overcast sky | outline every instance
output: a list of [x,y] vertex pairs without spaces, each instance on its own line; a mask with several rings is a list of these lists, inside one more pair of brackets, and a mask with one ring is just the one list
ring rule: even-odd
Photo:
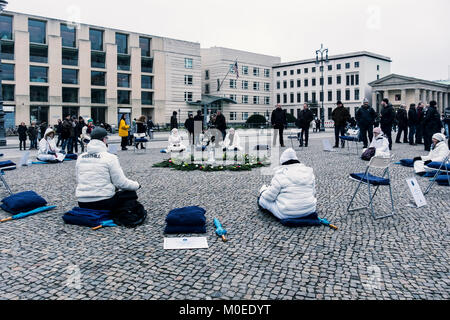
[[450,9],[450,0],[230,0],[129,0],[125,1],[111,0],[9,0],[8,10],[127,30],[197,42],[203,47],[219,46],[282,57],[282,62],[312,58],[322,42],[329,50],[330,55],[366,50],[393,58],[391,72],[431,80],[448,79],[450,71],[450,20],[448,16]]

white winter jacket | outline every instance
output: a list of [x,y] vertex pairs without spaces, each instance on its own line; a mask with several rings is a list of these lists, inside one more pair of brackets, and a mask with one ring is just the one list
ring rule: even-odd
[[267,203],[272,203],[272,207],[276,207],[272,211],[279,219],[298,218],[303,217],[316,212],[317,199],[315,197],[315,177],[312,168],[308,167],[303,164],[292,164],[285,166],[281,166],[276,172],[271,184],[261,195],[262,202]]
[[65,156],[61,153],[60,154],[61,149],[56,146],[56,143],[54,139],[48,137],[49,133],[55,132],[50,128],[48,128],[45,133],[44,137],[40,140],[39,144],[39,148],[38,152],[37,159],[41,161],[52,161],[57,160],[61,162],[64,160]]
[[230,134],[228,132],[223,143],[223,146],[229,150],[234,150],[236,147],[238,150],[242,150],[242,148],[240,142],[240,137],[238,133],[236,131],[234,135],[233,143],[231,143]]
[[121,167],[118,159],[115,155],[108,153],[106,145],[101,140],[92,140],[87,146],[87,152],[79,156],[76,166],[77,181],[76,196],[79,202],[93,202],[100,201],[112,198],[116,192],[116,188],[122,190],[136,191],[139,187],[139,183],[126,178]]
[[389,143],[388,139],[384,137],[384,135],[383,134],[379,134],[376,138],[374,137],[369,147],[372,147],[376,149],[376,151],[375,156],[388,157],[390,156]]
[[442,162],[447,156],[449,152],[448,144],[444,141],[442,141],[437,144],[433,150],[431,150],[428,156],[423,156],[421,157],[422,161],[418,161],[414,162],[414,168],[416,173],[418,173],[426,171],[424,162],[429,160],[433,162]]

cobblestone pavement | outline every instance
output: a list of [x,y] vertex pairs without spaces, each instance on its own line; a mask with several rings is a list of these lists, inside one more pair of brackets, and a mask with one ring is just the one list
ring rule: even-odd
[[[335,153],[324,153],[320,139],[314,139],[309,148],[297,149],[300,160],[316,170],[319,215],[339,227],[338,232],[325,227],[291,229],[284,227],[274,218],[259,211],[256,205],[258,190],[263,183],[269,183],[271,178],[257,171],[208,173],[176,171],[150,167],[168,156],[159,153],[160,145],[153,145],[146,153],[120,152],[119,157],[126,174],[144,186],[138,193],[149,214],[147,222],[137,229],[111,228],[94,231],[84,227],[65,225],[61,218],[64,212],[75,206],[75,163],[34,166],[7,172],[6,177],[13,191],[34,190],[58,206],[57,210],[0,225],[0,299],[297,299],[449,299],[449,281],[448,233],[450,188],[436,186],[427,197],[428,205],[423,209],[406,208],[411,198],[405,179],[414,175],[411,169],[394,165],[391,169],[396,210],[395,217],[375,221],[366,210],[347,215],[346,209],[357,183],[347,178],[351,172],[363,172],[366,164],[355,156],[346,155],[341,149]],[[197,204],[207,210],[208,226],[206,235],[210,248],[206,250],[178,251],[163,251],[164,219],[170,209]],[[424,154],[422,146],[413,147],[394,143],[395,160]],[[219,218],[229,233],[229,243],[223,243],[214,233],[213,218]],[[374,207],[381,213],[389,209],[388,192],[382,188]],[[428,179],[418,177],[420,185],[425,189]],[[0,218],[9,217],[6,212],[0,210]],[[363,203],[363,197],[358,197],[358,203]]]

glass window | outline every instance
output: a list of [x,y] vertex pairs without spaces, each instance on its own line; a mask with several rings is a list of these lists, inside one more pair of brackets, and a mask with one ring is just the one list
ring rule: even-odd
[[333,81],[333,77],[329,76],[328,79],[328,85],[332,85]]
[[29,32],[30,42],[33,43],[38,43],[45,44],[46,42],[46,22],[32,19],[29,19],[28,22]]
[[297,69],[297,74],[301,74],[301,69]]
[[297,81],[297,87],[300,88],[301,86],[301,81],[299,78]]
[[247,121],[249,117],[249,113],[247,112],[242,112],[242,119],[243,121]]
[[237,113],[235,112],[230,112],[230,121],[234,121],[237,120]]
[[283,103],[286,104],[288,103],[288,98],[286,93],[284,93],[283,96]]
[[281,73],[279,72],[277,72],[277,77],[280,77],[281,75]]
[[308,87],[308,79],[304,79],[304,87]]
[[283,82],[283,88],[286,89],[287,89],[287,82],[285,79]]
[[73,49],[63,48],[62,51],[62,64],[64,65],[77,66],[78,64],[78,51],[77,49]]
[[30,82],[36,82],[47,83],[48,81],[48,69],[47,67],[31,66],[30,67]]
[[30,86],[30,101],[33,102],[48,102],[48,87],[40,86]]
[[316,67],[312,67],[312,68],[311,72],[314,73],[316,72]]
[[308,102],[309,101],[309,97],[308,92],[305,92],[304,95],[304,102]]
[[102,52],[91,52],[91,67],[94,68],[100,68],[105,69],[106,67],[106,53]]
[[316,92],[312,92],[312,102],[316,102]]
[[270,69],[264,69],[264,76],[268,78],[270,77]]
[[188,102],[192,102],[193,100],[193,93],[191,92],[186,92],[184,93],[185,97],[185,101]]
[[295,81],[294,80],[290,80],[290,88],[294,88],[295,84]]
[[355,63],[355,68],[359,68],[360,64],[358,61],[356,62]]
[[269,92],[270,90],[270,83],[265,83],[264,86],[264,91]]
[[30,45],[30,62],[44,63],[48,63],[48,47],[46,46],[42,46]]
[[117,66],[118,70],[125,71],[130,71],[130,56],[124,55],[118,55],[117,58]]
[[205,94],[210,94],[210,85],[209,84],[205,84]]
[[264,104],[266,105],[270,105],[270,97],[265,97],[264,100]]
[[191,58],[185,58],[185,68],[188,69],[192,69],[193,67],[193,59]]
[[359,74],[356,74],[355,77],[355,85],[359,85]]
[[279,81],[277,81],[277,89],[281,89],[281,82]]
[[140,37],[139,40],[139,42],[141,50],[141,56],[146,57],[150,57],[150,39],[148,38]]
[[253,75],[259,77],[260,73],[260,69],[258,68],[253,68]]
[[336,77],[336,82],[337,84],[341,84],[341,76],[340,75]]
[[128,54],[128,35],[119,33],[116,33],[116,38],[117,52],[120,54]]
[[65,103],[78,103],[78,88],[62,88],[62,102]]
[[232,89],[236,89],[237,85],[236,86],[237,82],[237,81],[233,79],[230,79],[230,88]]
[[321,86],[324,85],[324,79],[322,76],[320,79],[320,84]]
[[328,71],[332,71],[332,65],[328,65]]
[[260,100],[259,96],[253,96],[253,104],[257,104],[258,105],[260,101]]
[[2,89],[3,101],[15,101],[15,95],[14,90],[15,92],[15,86],[13,85],[6,84],[2,84]]
[[341,90],[337,90],[336,93],[336,100],[338,101],[342,100],[341,94]]
[[95,125],[98,125],[106,122],[106,114],[107,108],[103,107],[92,107],[91,110],[91,118],[94,122]]
[[141,101],[143,105],[153,105],[153,92],[142,91],[141,96]]
[[106,73],[104,72],[95,71],[91,71],[91,85],[96,86],[106,86]]
[[360,98],[360,93],[359,89],[355,89],[354,94],[355,95],[354,98],[355,100],[359,100]]
[[316,79],[314,78],[312,78],[311,86],[312,84],[312,86],[316,86]]
[[294,93],[290,93],[290,103],[292,103],[290,104],[295,103],[295,97]]
[[242,80],[242,89],[244,90],[248,90],[248,81],[244,80],[243,82]]
[[209,80],[209,70],[206,70],[205,73],[205,80]]
[[143,90],[144,89],[153,89],[153,77],[151,76],[146,76],[142,75],[141,78],[141,82]]
[[351,94],[349,89],[347,89],[346,92],[345,97],[347,102],[348,101],[350,100],[350,94]]
[[101,104],[105,104],[106,100],[105,98],[106,96],[106,90],[102,89],[91,89],[91,103]]
[[301,103],[301,94],[299,91],[297,94],[297,103]]
[[277,102],[278,104],[281,103],[281,95],[279,94],[277,94]]
[[142,58],[141,63],[141,72],[148,73],[153,73],[153,59],[148,59]]
[[14,42],[6,41],[1,41],[1,58],[4,60],[14,60]]
[[103,32],[102,30],[90,29],[89,32],[89,38],[91,42],[91,50],[102,51],[103,51]]
[[346,63],[345,66],[346,69],[349,69],[350,67],[350,63]]
[[49,107],[45,106],[30,106],[30,121],[32,122],[36,122],[38,125],[44,122],[48,122],[48,111]]
[[283,71],[283,75],[286,76],[287,76],[287,71]]
[[290,75],[294,75],[294,70],[290,70]]
[[2,64],[2,80],[6,80],[13,81],[15,80],[15,65],[13,64]]
[[68,116],[74,117],[73,116],[79,117],[79,107],[68,107],[66,106],[62,108],[63,110],[63,119],[64,119]]
[[243,95],[242,98],[242,103],[244,104],[248,104],[248,95]]
[[117,83],[118,87],[126,88],[130,88],[130,74],[126,74],[118,73],[117,76]]
[[308,68],[304,68],[304,73],[307,74],[308,72]]
[[341,64],[337,64],[337,70],[341,70]]
[[184,80],[185,85],[193,85],[193,76],[191,75],[185,75]]
[[117,96],[118,104],[130,104],[130,95],[131,91],[127,91],[119,90],[117,92]]
[[333,94],[333,92],[332,91],[328,91],[328,101],[332,101],[333,99],[332,100]]
[[243,75],[248,75],[248,66],[244,66],[243,65],[242,70]]
[[11,16],[4,15],[0,15],[0,39],[3,40],[11,40],[13,39],[12,34],[12,25],[13,17]]
[[64,69],[63,67],[62,72],[62,83],[65,84],[78,84],[78,70],[76,69]]
[[260,89],[260,83],[258,82],[254,82],[253,85],[253,90],[255,91],[259,91]]
[[76,46],[76,27],[74,26],[70,26],[65,24],[61,24],[60,27],[61,34],[62,40],[62,46],[65,47],[70,47],[75,48]]

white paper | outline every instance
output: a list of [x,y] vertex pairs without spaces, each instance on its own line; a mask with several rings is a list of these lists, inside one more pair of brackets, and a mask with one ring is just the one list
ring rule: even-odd
[[167,250],[191,249],[207,249],[209,248],[206,237],[193,237],[189,238],[164,238],[164,249]]
[[326,139],[324,139],[323,141],[322,139],[323,147],[324,151],[332,152],[333,151],[330,141]]
[[110,144],[109,147],[108,151],[109,153],[117,155],[118,151],[118,147],[119,146],[115,145]]
[[19,167],[26,166],[28,165],[28,161],[30,153],[29,151],[25,153],[22,157],[20,161]]
[[415,177],[413,178],[406,179],[407,183],[412,194],[418,209],[419,208],[427,205],[427,202],[420,187]]

